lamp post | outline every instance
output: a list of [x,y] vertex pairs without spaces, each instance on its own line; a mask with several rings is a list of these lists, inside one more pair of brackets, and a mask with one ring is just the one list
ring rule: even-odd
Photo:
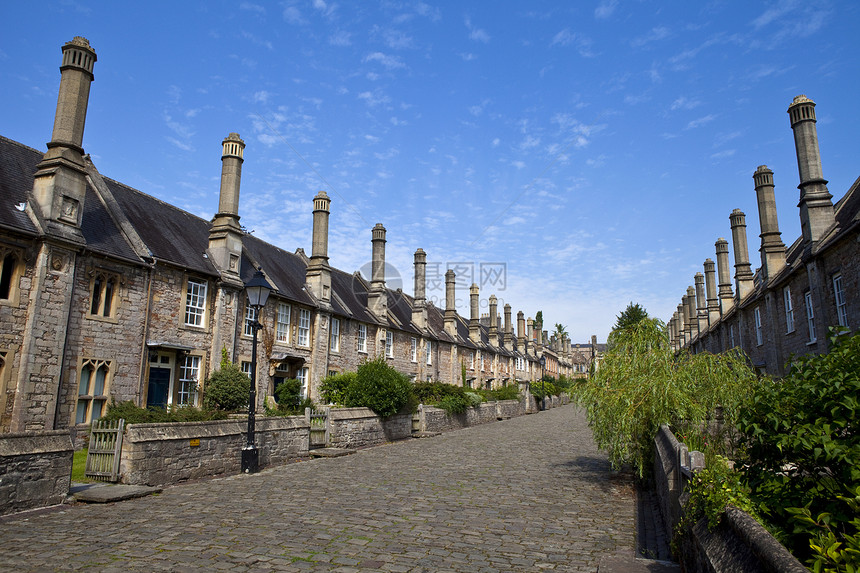
[[545,385],[544,380],[546,361],[546,356],[542,354],[540,358],[541,372],[541,377],[542,397],[540,410],[545,410]]
[[251,326],[252,330],[252,346],[251,381],[249,395],[247,441],[242,450],[241,461],[241,472],[246,473],[256,473],[259,465],[259,453],[255,443],[255,414],[256,392],[257,354],[257,332],[262,326],[258,319],[260,309],[265,306],[270,293],[273,287],[267,282],[262,271],[258,269],[250,281],[244,285],[248,303],[254,310],[254,321]]

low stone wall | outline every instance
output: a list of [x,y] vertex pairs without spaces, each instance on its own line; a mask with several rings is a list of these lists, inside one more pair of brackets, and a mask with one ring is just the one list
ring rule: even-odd
[[[714,531],[708,531],[706,518],[699,520],[681,539],[679,560],[684,570],[690,573],[718,573],[740,571],[758,571],[776,573],[800,573],[809,571],[757,522],[746,513],[729,505],[723,519]],[[688,496],[684,491],[687,481],[695,472],[704,467],[703,455],[699,452],[688,452],[686,445],[680,443],[666,426],[662,426],[655,438],[654,480],[661,512],[667,534],[670,538],[684,513],[684,506]]]
[[[441,432],[464,428],[480,424],[492,422],[526,414],[528,410],[529,401],[525,397],[522,401],[510,400],[484,403],[475,408],[470,408],[462,414],[450,414],[446,411],[436,407],[425,405],[419,405],[419,419],[420,430],[426,432]],[[531,404],[535,403],[532,397]]]
[[357,408],[330,408],[328,420],[329,428],[329,447],[353,448],[371,446],[407,438],[411,436],[412,430],[412,413],[398,414],[385,419],[381,418],[368,408],[361,407]]
[[74,448],[68,431],[46,431],[16,434],[5,434],[0,437],[0,515],[63,503],[69,490],[74,453]]
[[[233,420],[167,424],[132,424],[127,426],[123,443],[120,470],[122,483],[144,485],[165,485],[228,473],[239,473],[241,464],[241,451],[246,442],[247,420]],[[260,467],[282,464],[294,458],[308,455],[309,425],[302,416],[258,418],[254,427]]]

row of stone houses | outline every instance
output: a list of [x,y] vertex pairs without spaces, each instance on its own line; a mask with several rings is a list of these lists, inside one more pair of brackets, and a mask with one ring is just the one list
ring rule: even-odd
[[816,126],[815,103],[804,95],[795,97],[788,110],[795,143],[800,183],[799,210],[802,234],[788,247],[782,242],[777,220],[773,172],[762,164],[753,174],[761,232],[761,266],[753,272],[748,253],[745,214],[736,208],[730,215],[735,270],[733,291],[730,273],[728,241],[720,237],[715,244],[716,265],[710,257],[704,261],[704,273],[695,273],[694,286],[689,286],[668,324],[672,343],[677,350],[718,352],[737,347],[746,353],[757,370],[779,376],[784,374],[793,356],[827,352],[829,327],[840,326],[855,332],[860,322],[860,285],[858,281],[860,260],[860,177],[834,206],[822,172]]
[[383,355],[392,366],[418,380],[430,380],[488,388],[540,379],[542,355],[548,372],[556,377],[587,369],[588,353],[573,350],[567,336],[550,340],[519,310],[515,334],[510,304],[498,311],[495,295],[489,298],[489,316],[478,317],[478,286],[470,287],[470,318],[461,317],[455,310],[455,275],[450,269],[446,275],[446,308],[438,308],[425,298],[425,252],[416,250],[414,295],[385,287],[386,229],[379,223],[371,231],[372,271],[370,279],[330,267],[328,260],[328,224],[331,201],[324,191],[314,196],[311,257],[300,248],[290,253],[246,233],[239,224],[239,194],[245,144],[235,132],[222,141],[222,170],[218,212],[210,222],[101,175],[81,145],[96,54],[86,39],[78,37],[62,46],[61,81],[52,137],[46,154],[0,136],[0,432],[41,430],[86,424],[104,412],[107,402],[130,400],[141,406],[199,405],[207,375],[218,367],[223,349],[249,373],[254,312],[245,299],[244,285],[259,268],[275,290],[259,316],[261,324],[257,378],[259,407],[284,378],[298,378],[306,395],[317,400],[319,382],[331,373],[355,370],[364,358]]

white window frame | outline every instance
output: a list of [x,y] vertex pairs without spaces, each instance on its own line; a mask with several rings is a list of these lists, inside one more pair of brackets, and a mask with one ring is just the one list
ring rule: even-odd
[[291,311],[289,303],[278,302],[277,313],[276,342],[289,344],[290,324]]
[[795,326],[793,306],[792,303],[790,286],[786,286],[783,290],[784,305],[786,321],[786,333],[791,333],[795,331]]
[[804,298],[806,309],[808,333],[809,335],[809,343],[813,343],[817,341],[817,336],[815,330],[815,323],[814,310],[811,291],[806,291],[804,294]]
[[469,365],[470,370],[474,370],[475,366],[475,351],[472,351],[469,356],[470,360],[470,367]]
[[832,277],[832,282],[834,293],[834,297],[837,313],[837,322],[839,326],[848,327],[847,303],[842,283],[842,277],[841,273],[838,273]]
[[241,371],[249,377],[249,379],[251,378],[252,370],[252,363],[249,361],[241,361],[240,366]]
[[310,326],[311,314],[309,310],[305,309],[300,309],[299,319],[297,333],[297,346],[310,347]]
[[308,367],[302,367],[297,370],[296,375],[296,379],[300,382],[301,386],[300,391],[300,398],[303,400],[308,397],[308,387],[309,371]]
[[182,406],[197,406],[199,385],[200,379],[201,356],[197,355],[186,355],[183,360],[178,366],[179,375],[177,393],[177,405]]
[[418,353],[418,342],[416,337],[411,337],[410,344],[410,355],[412,363],[417,363]]
[[249,302],[246,301],[245,311],[244,316],[244,321],[243,334],[247,336],[253,336],[253,326],[256,320],[256,313],[254,307],[251,306]]
[[186,289],[186,301],[184,317],[184,322],[186,326],[199,327],[205,327],[206,309],[206,305],[208,290],[208,281],[188,277]]
[[339,352],[340,346],[340,320],[336,318],[331,318],[330,322],[329,343],[329,348],[331,352]]
[[367,353],[367,326],[364,324],[358,324],[357,345],[357,351],[361,353]]
[[426,344],[426,363],[428,366],[432,365],[432,341],[427,339]]
[[387,358],[393,358],[394,354],[393,345],[393,333],[390,331],[386,331],[385,346],[385,354]]
[[764,341],[763,340],[762,322],[760,308],[756,307],[754,310],[755,331],[757,346],[762,346]]
[[481,352],[480,353],[480,358],[481,370],[482,372],[485,371],[485,353]]

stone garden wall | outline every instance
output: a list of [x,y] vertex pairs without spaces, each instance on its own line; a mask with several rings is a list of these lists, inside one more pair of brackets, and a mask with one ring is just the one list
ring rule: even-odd
[[381,444],[410,437],[412,432],[412,413],[398,414],[383,420],[368,408],[329,408],[329,447],[355,448]]
[[[723,519],[714,531],[709,531],[705,517],[698,521],[681,539],[679,560],[684,571],[691,573],[718,573],[740,571],[760,571],[776,573],[799,573],[809,571],[759,524],[751,516],[736,508],[729,506]],[[686,446],[678,441],[667,426],[662,426],[655,438],[654,478],[662,516],[667,535],[671,538],[676,526],[684,514],[684,506],[688,497],[684,490],[687,480],[704,467],[704,456],[699,452],[688,452]]]
[[63,503],[69,490],[74,451],[68,430],[9,434],[0,435],[0,515]]
[[[163,485],[240,471],[242,447],[246,444],[247,420],[227,420],[173,424],[128,424],[123,442],[120,471],[122,483],[142,485]],[[291,459],[308,455],[309,425],[302,416],[257,418],[255,428],[260,467],[283,464]]]

